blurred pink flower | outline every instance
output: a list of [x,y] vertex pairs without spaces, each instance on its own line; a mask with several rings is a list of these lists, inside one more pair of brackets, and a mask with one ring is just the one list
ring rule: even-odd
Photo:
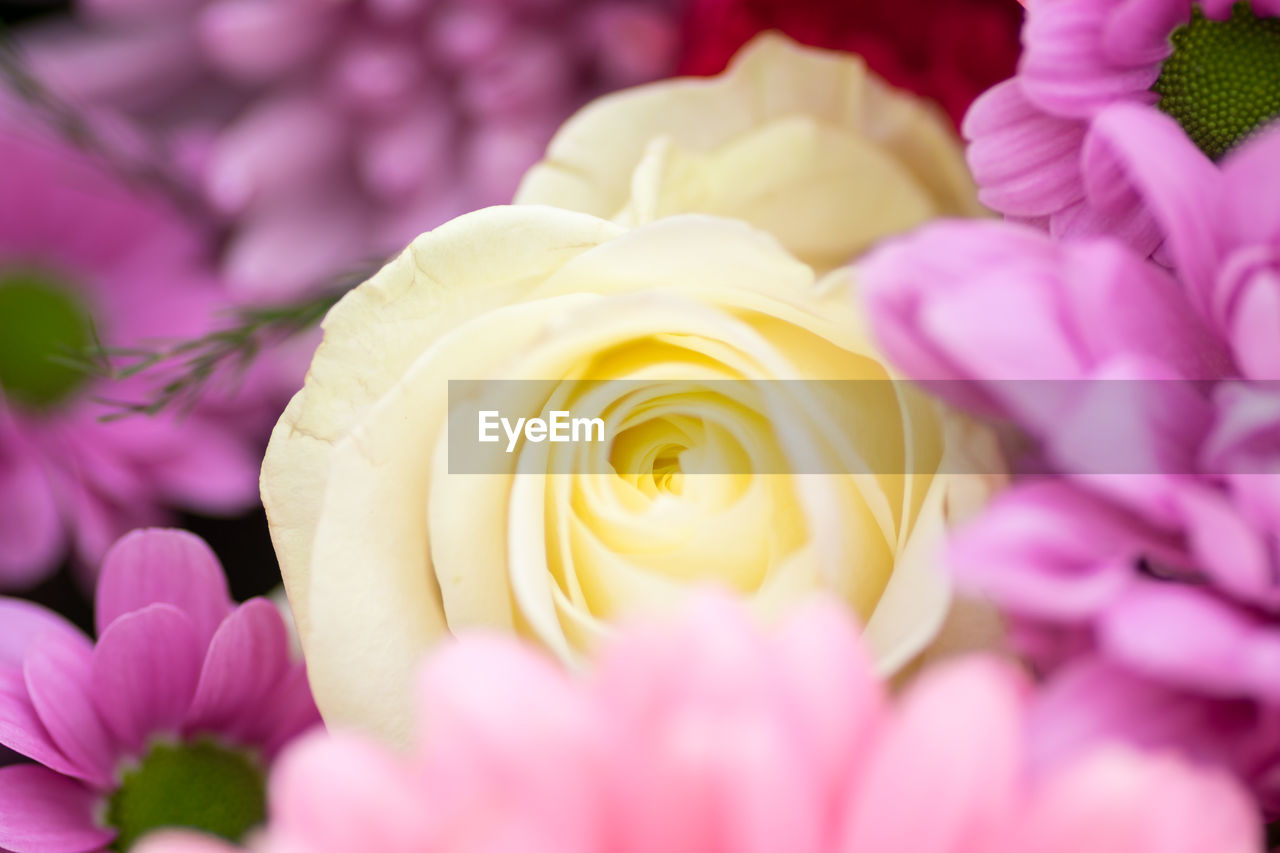
[[[272,821],[253,849],[272,853],[374,849],[391,853],[475,850],[640,853],[818,851],[945,853],[1227,853],[1259,850],[1260,828],[1247,797],[1225,775],[1193,769],[1177,760],[1113,748],[1096,749],[1035,777],[1029,773],[1025,726],[1030,699],[1025,683],[1002,663],[977,658],[925,673],[892,708],[842,607],[815,604],[766,637],[729,604],[708,599],[670,629],[631,629],[617,638],[587,680],[579,682],[525,647],[506,639],[467,637],[435,655],[423,673],[419,742],[406,757],[347,733],[310,738],[288,751],[272,780]],[[190,837],[172,836],[145,843],[145,853],[211,853],[229,848]]]
[[984,204],[1011,217],[1040,224],[1056,236],[1108,234],[1125,239],[1142,255],[1158,251],[1161,236],[1142,197],[1091,154],[1093,122],[1102,111],[1119,103],[1170,116],[1182,139],[1192,143],[1193,168],[1202,172],[1280,115],[1280,1],[1205,0],[1044,0],[1028,3],[1018,75],[988,91],[974,103],[962,127],[971,144],[968,157]]
[[[1082,683],[1066,673],[1105,672],[1110,711],[1079,689],[1057,689],[1058,707],[1092,722],[1076,731],[1178,746],[1231,767],[1250,784],[1267,811],[1280,814],[1280,499],[1280,323],[1280,129],[1265,131],[1216,166],[1208,164],[1171,119],[1143,107],[1118,104],[1096,116],[1089,156],[1125,177],[1151,216],[1173,274],[1108,238],[1054,240],[1022,225],[982,223],[943,223],[885,247],[861,264],[861,279],[877,336],[895,364],[971,411],[1012,420],[1040,443],[1042,469],[1062,479],[1027,482],[1005,493],[953,542],[949,562],[963,585],[993,600],[1012,616],[1019,645],[1047,672],[1063,671],[1064,684]],[[1224,707],[1231,724],[1199,725],[1221,717]]]
[[0,507],[0,589],[27,586],[45,576],[63,556],[69,539],[80,566],[91,572],[110,543],[132,527],[164,520],[166,504],[212,513],[237,512],[255,502],[260,440],[273,413],[263,396],[246,391],[231,401],[215,393],[190,413],[102,421],[112,410],[94,400],[97,396],[137,400],[146,395],[140,380],[109,383],[53,361],[91,348],[96,334],[107,346],[123,347],[200,335],[210,331],[226,301],[205,265],[205,236],[187,227],[171,208],[99,169],[88,157],[49,138],[19,135],[8,115],[0,124],[0,162],[4,162],[4,191],[0,195]]
[[0,849],[17,853],[88,853],[106,848],[126,850],[142,835],[159,827],[192,826],[236,839],[265,817],[265,769],[285,743],[319,722],[301,663],[291,660],[288,630],[276,605],[259,598],[235,607],[229,597],[222,568],[209,548],[194,535],[172,529],[134,531],[116,544],[104,560],[96,599],[97,644],[59,616],[21,599],[0,599],[0,743],[34,762],[0,768]]
[[467,210],[510,201],[521,174],[540,157],[552,133],[573,110],[605,91],[663,76],[674,67],[678,45],[677,0],[85,0],[76,29],[56,26],[32,33],[24,44],[36,70],[73,101],[109,113],[128,115],[144,128],[166,137],[174,160],[190,169],[212,205],[233,227],[223,269],[233,288],[258,298],[278,298],[395,253],[414,237]]

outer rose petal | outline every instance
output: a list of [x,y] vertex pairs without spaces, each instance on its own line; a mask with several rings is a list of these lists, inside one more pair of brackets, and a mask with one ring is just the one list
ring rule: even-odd
[[[897,201],[907,192],[929,207],[928,215],[981,215],[972,183],[946,119],[919,100],[890,88],[867,72],[859,57],[801,48],[778,34],[764,34],[742,51],[724,76],[705,80],[664,81],[602,98],[571,119],[551,142],[546,159],[527,174],[516,197],[516,203],[544,203],[614,218],[632,199],[652,192],[654,180],[683,189],[685,194],[666,192],[666,212],[705,212],[745,219],[763,227],[782,226],[777,233],[792,251],[811,263],[841,263],[867,244],[870,233],[885,233],[884,211],[868,208],[867,200],[882,194],[865,182],[883,182]],[[851,144],[868,141],[893,167],[880,173],[862,173],[864,185],[851,192],[845,186],[853,177],[828,174],[833,157],[815,155],[814,144],[829,146],[841,137]],[[702,169],[687,186],[680,175],[638,169],[655,140],[708,159],[715,169]],[[819,137],[780,137],[769,128],[802,117],[821,130]],[[830,227],[827,216],[843,221],[844,246],[833,232],[816,258],[805,244]],[[713,177],[721,170],[723,186],[699,186]],[[768,207],[751,202],[753,197],[769,195]]]
[[[328,476],[331,448],[395,385],[431,341],[469,317],[506,302],[518,301],[527,289],[574,256],[619,233],[619,228],[591,217],[547,208],[500,208],[465,215],[423,236],[367,283],[348,294],[324,319],[325,339],[317,351],[305,387],[292,400],[273,433],[263,464],[262,492],[283,577],[305,649],[310,632],[309,579],[313,538]],[[502,251],[478,254],[472,247],[494,239]],[[378,351],[378,359],[368,359],[369,351]]]

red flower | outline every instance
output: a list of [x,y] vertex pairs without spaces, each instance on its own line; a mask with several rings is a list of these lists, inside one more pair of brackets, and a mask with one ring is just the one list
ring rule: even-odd
[[720,72],[738,49],[758,32],[774,28],[805,44],[860,53],[873,70],[893,84],[937,100],[958,124],[971,101],[985,89],[1015,73],[1022,8],[1016,0],[689,0],[685,21],[681,74],[708,75]]

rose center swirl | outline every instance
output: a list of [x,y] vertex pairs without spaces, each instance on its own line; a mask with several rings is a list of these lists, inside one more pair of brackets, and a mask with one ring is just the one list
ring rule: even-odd
[[211,834],[233,842],[240,842],[248,831],[262,824],[266,817],[266,788],[264,771],[247,753],[223,746],[208,738],[185,744],[157,743],[137,766],[125,772],[120,786],[107,802],[104,822],[119,833],[111,849],[128,852],[144,834],[162,828],[185,827]]
[[1256,16],[1247,1],[1234,5],[1230,18],[1222,21],[1208,20],[1198,6],[1193,9],[1191,20],[1172,33],[1173,52],[1164,63],[1152,90],[1159,95],[1159,109],[1176,119],[1201,150],[1217,161],[1264,125],[1280,116],[1280,18]]
[[70,397],[85,381],[85,373],[58,360],[85,351],[93,339],[91,319],[86,307],[76,293],[55,276],[36,270],[0,271],[0,386],[6,399],[23,407],[37,410],[48,409]]

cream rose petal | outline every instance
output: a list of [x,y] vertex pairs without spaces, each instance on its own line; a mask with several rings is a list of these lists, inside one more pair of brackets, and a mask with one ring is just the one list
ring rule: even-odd
[[528,288],[573,257],[619,234],[620,228],[595,218],[553,208],[494,208],[463,216],[421,237],[371,279],[342,299],[324,320],[325,338],[315,354],[304,388],[293,398],[272,434],[262,469],[261,489],[286,587],[304,643],[309,630],[309,564],[320,504],[329,476],[329,456],[333,445],[393,386],[433,339],[462,320],[523,297]]
[[611,95],[594,102],[567,122],[550,144],[546,159],[525,176],[515,202],[551,204],[632,223],[675,212],[708,212],[752,221],[771,229],[793,251],[820,269],[848,259],[878,236],[919,222],[924,216],[983,216],[959,143],[944,116],[930,104],[885,85],[854,55],[803,48],[776,34],[764,34],[741,51],[725,74],[717,78],[668,80]]

